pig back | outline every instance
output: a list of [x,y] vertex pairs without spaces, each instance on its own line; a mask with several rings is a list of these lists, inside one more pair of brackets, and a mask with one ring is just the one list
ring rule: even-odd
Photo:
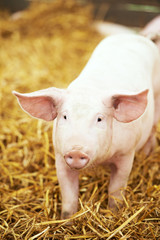
[[158,51],[154,44],[149,40],[144,37],[132,34],[126,34],[120,35],[110,36],[101,41],[94,51],[85,67],[82,71],[78,78],[70,84],[69,88],[81,88],[79,87],[88,88],[95,88],[104,91],[110,90],[111,91],[127,91],[136,92],[141,91],[145,89],[152,89],[153,68],[158,57]]

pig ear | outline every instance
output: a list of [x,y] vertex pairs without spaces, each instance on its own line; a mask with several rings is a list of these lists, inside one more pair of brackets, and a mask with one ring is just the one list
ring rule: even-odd
[[30,93],[26,94],[21,94],[15,91],[13,91],[13,93],[17,98],[19,103],[23,110],[33,117],[35,118],[39,118],[48,121],[50,121],[55,119],[57,115],[57,110],[63,100],[65,90],[54,88],[50,88],[46,89]]
[[140,117],[144,112],[146,108],[147,104],[147,98],[148,90],[146,90],[142,92],[135,95],[114,95],[112,98],[113,115],[115,119],[121,122],[128,123]]

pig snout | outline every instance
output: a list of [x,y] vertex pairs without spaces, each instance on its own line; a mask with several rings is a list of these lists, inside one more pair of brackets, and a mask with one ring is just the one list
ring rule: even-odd
[[78,150],[73,150],[71,151],[66,154],[65,155],[64,157],[67,164],[70,168],[75,169],[81,169],[85,167],[88,163],[89,162],[89,158],[88,155]]

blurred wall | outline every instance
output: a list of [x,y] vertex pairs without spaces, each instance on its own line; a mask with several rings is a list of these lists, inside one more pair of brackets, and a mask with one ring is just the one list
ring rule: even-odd
[[10,11],[11,12],[15,12],[20,11],[28,7],[30,3],[28,0],[0,0],[0,8],[2,9],[6,9]]
[[[92,3],[94,6],[94,18],[97,20],[108,21],[117,23],[128,26],[132,26],[143,27],[145,24],[158,15],[160,15],[160,0],[74,0],[82,4],[87,4]],[[12,13],[23,10],[29,6],[30,2],[34,1],[36,0],[0,0],[0,9],[5,8],[9,10]],[[55,1],[55,0],[38,0],[41,2],[46,2]],[[68,0],[63,0],[66,1]]]

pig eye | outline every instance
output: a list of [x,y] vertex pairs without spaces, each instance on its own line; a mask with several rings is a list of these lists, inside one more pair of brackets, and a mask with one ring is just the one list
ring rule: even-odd
[[67,116],[65,115],[62,117],[66,120],[67,120]]
[[106,126],[105,116],[102,114],[98,114],[98,115],[95,120],[97,121],[95,123],[98,128],[100,128],[104,129]]
[[97,122],[101,122],[102,120],[102,118],[98,117],[97,120]]

